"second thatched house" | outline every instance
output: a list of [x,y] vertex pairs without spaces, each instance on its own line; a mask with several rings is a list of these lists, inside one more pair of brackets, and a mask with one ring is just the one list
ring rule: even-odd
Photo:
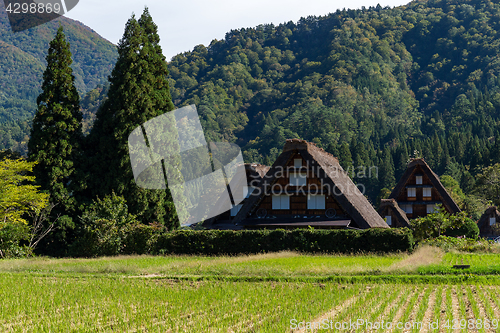
[[425,216],[436,211],[438,205],[442,205],[448,213],[453,214],[461,211],[440,181],[438,176],[434,173],[424,159],[413,159],[409,164],[405,172],[388,198],[396,200],[397,204],[406,214],[409,219]]

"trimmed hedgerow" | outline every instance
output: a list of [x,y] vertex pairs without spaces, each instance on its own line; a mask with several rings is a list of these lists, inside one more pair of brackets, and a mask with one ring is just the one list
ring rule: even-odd
[[356,253],[365,252],[382,253],[412,251],[414,244],[412,232],[405,228],[393,229],[341,230],[321,230],[307,229],[285,230],[249,230],[241,231],[219,230],[208,230],[200,231],[188,230],[176,231],[159,235],[151,244],[151,253],[156,254],[179,254],[224,255],[246,254],[272,252],[288,250],[312,253]]

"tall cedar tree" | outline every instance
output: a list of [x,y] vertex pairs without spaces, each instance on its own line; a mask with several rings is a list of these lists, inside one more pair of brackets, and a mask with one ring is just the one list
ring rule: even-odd
[[108,97],[96,114],[96,120],[87,141],[91,154],[88,179],[88,194],[92,197],[103,197],[112,193],[124,196],[127,202],[130,213],[137,215],[145,223],[158,222],[170,229],[178,227],[178,220],[169,190],[149,190],[138,187],[134,180],[128,149],[128,137],[134,129],[149,120],[174,109],[167,79],[168,73],[166,60],[162,53],[156,26],[146,8],[138,21],[133,15],[127,22],[124,34],[118,45],[119,57],[109,79],[110,83]]
[[42,190],[48,191],[51,202],[57,204],[57,211],[72,211],[75,207],[75,199],[71,194],[73,190],[76,163],[80,149],[82,137],[81,126],[82,116],[79,107],[79,96],[74,84],[75,78],[71,72],[72,56],[69,43],[66,41],[62,26],[58,30],[56,36],[50,43],[47,58],[47,66],[43,76],[42,92],[37,99],[38,109],[33,121],[30,139],[28,143],[28,156],[30,161],[36,162],[33,172]]

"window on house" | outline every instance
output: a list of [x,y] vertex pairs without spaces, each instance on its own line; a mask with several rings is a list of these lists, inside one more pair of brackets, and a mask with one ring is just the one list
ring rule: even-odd
[[325,195],[308,195],[307,205],[308,209],[325,209]]
[[286,209],[290,209],[290,197],[287,195],[273,195],[272,198],[272,209],[275,210]]
[[416,183],[417,185],[421,185],[422,183],[422,178],[424,177],[420,176],[416,176]]
[[294,166],[295,168],[299,168],[302,167],[302,159],[298,158],[300,159],[294,159]]
[[494,217],[490,217],[489,222],[490,226],[494,225],[496,222],[496,218]]
[[412,214],[413,212],[413,205],[402,205],[402,208],[406,214]]
[[432,188],[423,188],[423,197],[432,197]]
[[305,173],[291,173],[290,176],[290,185],[295,186],[306,186],[307,184],[307,174]]
[[408,197],[416,197],[416,188],[408,188],[407,191]]
[[231,216],[233,217],[237,215],[237,214],[240,210],[242,206],[242,204],[238,204],[240,205],[233,206],[230,211]]
[[385,216],[386,220],[386,223],[390,226],[392,226],[392,216]]
[[437,205],[431,204],[430,205],[426,205],[426,210],[427,214],[429,214],[437,212]]

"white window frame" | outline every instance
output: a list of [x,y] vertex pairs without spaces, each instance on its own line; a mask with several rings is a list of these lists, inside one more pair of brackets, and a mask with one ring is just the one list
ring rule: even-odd
[[402,207],[405,213],[408,214],[413,214],[413,205],[409,204],[405,204],[407,205],[402,205]]
[[416,177],[416,184],[419,185],[423,184],[423,176],[419,175],[417,176]]
[[390,226],[392,226],[392,216],[388,215],[390,216],[385,216],[386,219],[386,223]]
[[416,188],[412,187],[408,188],[407,189],[407,195],[408,197],[412,197],[412,198],[416,197]]
[[237,214],[240,210],[242,206],[242,204],[238,204],[238,205],[232,207],[230,211],[230,216],[233,217],[237,215]]
[[289,178],[289,185],[294,186],[306,186],[307,184],[307,173],[290,173]]
[[325,209],[326,205],[326,199],[325,195],[308,195],[307,200],[307,209]]
[[298,158],[294,159],[294,167],[297,168],[301,168],[302,166],[302,160],[301,158]]
[[423,188],[423,197],[428,198],[432,197],[432,188]]
[[272,209],[275,210],[281,210],[290,209],[290,197],[287,195],[272,195]]
[[427,214],[431,214],[437,212],[438,210],[438,209],[437,205],[433,204],[427,204],[426,207],[426,212]]

